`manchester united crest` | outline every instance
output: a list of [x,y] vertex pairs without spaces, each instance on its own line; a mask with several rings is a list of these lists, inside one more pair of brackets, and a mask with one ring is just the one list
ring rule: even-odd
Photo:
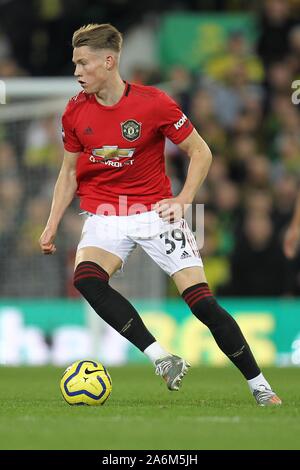
[[134,141],[140,137],[141,133],[141,123],[138,123],[136,120],[130,119],[122,123],[121,124],[122,134],[125,139],[131,142]]

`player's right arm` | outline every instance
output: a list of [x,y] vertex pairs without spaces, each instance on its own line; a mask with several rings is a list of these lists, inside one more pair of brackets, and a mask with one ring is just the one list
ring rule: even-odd
[[300,238],[300,190],[298,194],[295,208],[293,216],[284,238],[284,242],[283,246],[285,255],[289,258],[293,258],[295,255],[299,244]]
[[56,250],[54,241],[59,224],[66,209],[73,199],[77,188],[76,173],[76,165],[77,159],[81,152],[75,153],[69,152],[65,150],[63,161],[59,175],[55,185],[51,208],[50,214],[45,228],[39,240],[41,249],[44,254],[53,254]]

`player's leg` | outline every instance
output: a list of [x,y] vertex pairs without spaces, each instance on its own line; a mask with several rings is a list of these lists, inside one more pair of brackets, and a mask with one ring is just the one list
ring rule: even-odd
[[74,277],[74,285],[89,303],[99,316],[123,336],[143,352],[150,347],[150,356],[152,351],[156,359],[166,354],[166,350],[162,349],[155,339],[147,329],[138,313],[131,303],[118,292],[109,285],[109,278],[122,266],[122,260],[115,255],[104,250],[94,247],[86,247],[79,249],[76,258]]
[[151,239],[136,240],[153,260],[169,275],[173,277],[179,291],[195,316],[209,328],[219,347],[239,369],[245,377],[259,404],[281,404],[277,396],[272,392],[268,383],[263,376],[243,335],[236,321],[216,302],[209,289],[203,268],[203,264],[198,252],[196,241],[185,220],[168,225],[163,224],[161,233]]
[[223,352],[241,372],[248,382],[250,388],[258,404],[263,405],[274,405],[281,404],[280,400],[272,390],[270,385],[263,375],[239,326],[232,316],[223,308],[219,305],[209,289],[205,276],[204,271],[202,267],[191,267],[180,270],[173,274],[173,279],[181,295],[190,308],[194,315],[209,328],[215,340],[219,347]]
[[[138,236],[133,236],[134,239],[151,258],[166,272],[170,275],[173,269],[176,269],[178,259],[175,264],[170,263],[170,255],[175,249],[177,243],[185,247],[186,245],[182,237],[181,229],[184,224],[184,220],[176,224],[172,224],[170,233],[169,235],[167,225],[162,222],[155,211],[136,216],[136,225]],[[170,353],[165,357],[155,360],[156,370],[156,374],[161,376],[166,382],[169,390],[178,390],[181,384],[182,378],[187,372],[190,365],[186,360],[176,355]],[[191,248],[187,246],[187,251],[184,250],[179,254],[183,256],[180,262],[184,264],[188,262],[188,258],[194,257],[195,245]],[[197,265],[201,262],[198,257],[194,264]]]
[[86,220],[75,260],[74,284],[100,317],[149,357],[154,362],[159,358],[166,355],[167,351],[158,343],[145,326],[133,305],[118,292],[109,285],[109,279],[122,265],[135,246],[133,242],[122,235],[122,231],[118,233],[110,231],[108,227],[99,226],[101,219],[93,217]]

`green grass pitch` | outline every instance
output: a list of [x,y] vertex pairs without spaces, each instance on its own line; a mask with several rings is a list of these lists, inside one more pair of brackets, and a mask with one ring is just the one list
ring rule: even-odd
[[155,376],[152,366],[125,366],[116,368],[109,368],[113,383],[113,392],[103,407],[72,407],[65,403],[60,395],[59,382],[64,368],[44,367],[1,368],[0,410],[0,449],[127,449],[164,450],[179,449],[184,450],[199,449],[300,449],[300,401],[299,388],[300,368],[272,368],[263,370],[284,403],[281,407],[268,408],[258,407],[249,392],[248,387],[239,372],[232,368],[191,368],[179,392],[169,392],[161,378]]

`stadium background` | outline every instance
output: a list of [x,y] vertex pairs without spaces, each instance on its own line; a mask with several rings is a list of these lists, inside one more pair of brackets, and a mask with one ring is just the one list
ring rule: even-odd
[[[77,91],[71,60],[71,36],[76,27],[89,22],[111,22],[123,32],[125,41],[121,64],[122,77],[128,81],[161,86],[177,100],[212,150],[214,158],[208,178],[196,197],[196,202],[205,204],[205,244],[201,251],[210,285],[222,304],[233,313],[242,327],[260,363],[264,365],[300,365],[300,324],[299,320],[300,256],[292,262],[286,260],[282,252],[282,236],[293,211],[300,169],[299,107],[292,103],[292,82],[300,77],[300,27],[299,2],[280,0],[255,1],[233,0],[149,1],[137,2],[121,0],[78,2],[74,0],[30,0],[25,3],[19,0],[0,0],[0,78],[6,85],[6,103],[0,105],[0,363],[8,365],[27,364],[67,364],[84,356],[99,359],[108,365],[142,361],[143,357],[92,313],[72,286],[73,260],[82,224],[76,200],[64,216],[57,239],[58,250],[55,256],[45,257],[39,253],[38,239],[47,220],[53,188],[62,157],[60,116],[67,99]],[[115,278],[112,283],[138,307],[151,330],[167,348],[184,356],[194,364],[223,365],[228,361],[219,352],[204,326],[191,317],[170,280],[139,250],[130,259],[123,275]],[[185,177],[188,161],[171,142],[166,143],[168,170],[175,194],[180,190]]]

